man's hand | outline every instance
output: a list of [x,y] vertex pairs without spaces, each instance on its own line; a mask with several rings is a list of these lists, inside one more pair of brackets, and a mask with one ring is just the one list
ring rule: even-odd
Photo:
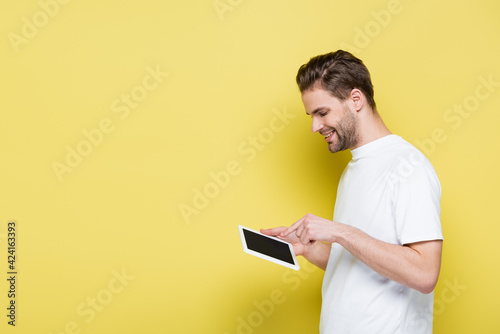
[[303,245],[312,245],[316,241],[320,241],[332,243],[335,243],[337,238],[336,235],[338,232],[340,224],[311,214],[307,214],[292,225],[280,234],[281,237],[285,238],[293,234]]
[[[283,226],[269,229],[261,229],[261,233],[276,237],[292,244],[295,254],[303,256],[310,262],[322,269],[325,270],[328,262],[331,248],[331,243],[315,242],[316,240],[321,241],[327,241],[319,238],[309,238],[307,232],[304,232],[304,229],[301,229],[301,235],[297,234],[297,228],[301,225],[296,223],[303,222],[305,217],[314,217],[320,220],[333,224],[334,222],[311,215],[307,215],[288,228]],[[310,232],[310,229],[306,230]]]

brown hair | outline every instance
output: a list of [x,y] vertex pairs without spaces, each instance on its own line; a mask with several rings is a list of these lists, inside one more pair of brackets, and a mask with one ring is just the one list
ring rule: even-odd
[[296,77],[296,81],[301,92],[315,88],[321,88],[330,92],[332,95],[341,100],[345,100],[349,95],[352,89],[357,88],[364,94],[371,108],[376,111],[376,104],[374,98],[374,92],[369,71],[360,59],[359,59],[347,51],[340,50],[328,53],[311,58],[307,64],[302,65],[299,69]]

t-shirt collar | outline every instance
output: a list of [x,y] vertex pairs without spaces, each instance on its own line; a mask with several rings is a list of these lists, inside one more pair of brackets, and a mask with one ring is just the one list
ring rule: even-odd
[[355,149],[351,150],[352,158],[354,160],[362,158],[372,154],[376,152],[380,149],[384,147],[388,144],[400,137],[394,134],[390,134],[385,136],[378,139],[374,140]]

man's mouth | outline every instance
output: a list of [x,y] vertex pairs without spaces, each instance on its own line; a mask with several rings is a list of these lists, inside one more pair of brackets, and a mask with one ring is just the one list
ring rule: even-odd
[[329,141],[332,137],[335,131],[336,130],[332,130],[322,135],[325,137],[325,141]]

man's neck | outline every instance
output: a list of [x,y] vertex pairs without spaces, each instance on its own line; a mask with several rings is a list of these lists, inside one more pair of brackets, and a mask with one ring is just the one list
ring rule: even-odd
[[380,116],[377,111],[368,110],[370,113],[366,113],[360,117],[360,122],[358,130],[360,138],[356,146],[350,149],[354,149],[391,134],[391,131],[387,127]]

